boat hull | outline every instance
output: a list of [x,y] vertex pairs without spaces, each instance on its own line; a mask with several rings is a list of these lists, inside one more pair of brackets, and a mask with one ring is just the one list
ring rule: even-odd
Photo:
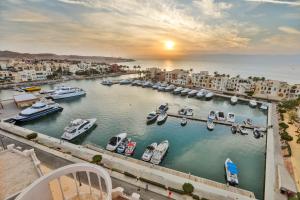
[[96,119],[88,119],[90,123],[83,127],[83,130],[78,133],[72,137],[68,137],[64,135],[61,136],[61,138],[69,141],[73,140],[78,137],[86,133],[90,130],[96,125],[95,122],[96,124]]
[[79,92],[66,94],[56,95],[51,95],[50,98],[52,98],[54,100],[69,98],[74,97],[78,97],[86,95],[86,92],[85,91],[81,91]]
[[40,118],[44,117],[44,116],[58,112],[60,112],[64,109],[61,107],[53,107],[55,108],[51,108],[40,112],[30,116],[19,118],[13,118],[16,122],[17,123],[21,123],[30,121]]

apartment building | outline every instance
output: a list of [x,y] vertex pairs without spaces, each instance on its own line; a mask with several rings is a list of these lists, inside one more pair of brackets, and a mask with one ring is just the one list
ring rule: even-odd
[[187,70],[179,69],[175,69],[171,71],[167,71],[165,74],[165,81],[169,83],[176,84],[185,85],[189,84],[189,71]]

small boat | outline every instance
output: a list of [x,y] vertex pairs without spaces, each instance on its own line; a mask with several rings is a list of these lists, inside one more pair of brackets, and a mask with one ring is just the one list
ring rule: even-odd
[[41,87],[37,86],[32,86],[23,88],[22,89],[27,92],[40,91],[41,89]]
[[136,84],[138,86],[142,86],[144,83],[144,81],[140,80],[138,80]]
[[233,105],[237,104],[238,101],[238,97],[236,96],[232,96],[230,100],[230,103]]
[[174,89],[173,94],[176,94],[174,95],[179,94],[181,93],[181,91],[185,88],[180,87],[176,87],[178,88]]
[[238,185],[239,181],[238,183],[238,170],[236,165],[228,158],[227,158],[225,162],[226,179],[227,183],[228,183],[233,186]]
[[172,84],[168,86],[165,88],[165,90],[166,92],[170,92],[174,90],[176,87],[176,86]]
[[161,105],[160,105],[158,109],[158,111],[159,113],[164,112],[166,112],[168,109],[168,103],[166,103]]
[[262,103],[260,107],[261,110],[266,111],[268,110],[268,103]]
[[220,121],[225,121],[226,120],[224,112],[218,111],[216,113],[216,119]]
[[51,94],[55,92],[55,90],[42,90],[38,93],[43,94]]
[[147,162],[150,161],[151,157],[152,158],[154,151],[157,147],[157,143],[152,143],[151,145],[147,146],[142,156],[142,160]]
[[253,123],[253,121],[249,118],[247,118],[244,122],[245,125],[250,125],[250,127]]
[[183,108],[179,110],[178,113],[179,115],[192,116],[193,116],[193,109],[191,108]]
[[213,130],[215,126],[213,122],[213,120],[209,119],[207,121],[207,129],[209,130]]
[[196,95],[197,98],[202,98],[209,92],[207,90],[203,89],[201,89]]
[[253,108],[255,108],[257,106],[257,102],[254,100],[250,100],[249,102],[249,106]]
[[235,114],[233,113],[228,113],[227,116],[227,121],[233,123],[235,123]]
[[157,120],[157,124],[160,125],[162,124],[166,121],[168,116],[166,112],[161,112],[158,117]]
[[127,144],[129,141],[126,137],[118,146],[116,150],[117,153],[122,154],[124,153],[127,146]]
[[181,91],[181,96],[185,96],[192,90],[188,88],[186,88]]
[[154,123],[156,120],[159,114],[157,114],[157,113],[153,111],[154,112],[150,112],[147,117],[147,124]]
[[253,133],[254,137],[257,139],[261,137],[262,137],[262,135],[260,131],[258,129],[254,128]]
[[139,82],[139,80],[135,80],[133,81],[132,81],[131,85],[134,86],[136,86]]
[[185,126],[187,123],[187,119],[186,118],[182,118],[181,123],[180,122],[181,126]]
[[198,90],[190,90],[192,91],[188,92],[188,96],[189,98],[192,97],[196,96],[196,95],[198,92]]
[[59,86],[55,88],[55,92],[49,95],[49,99],[50,98],[55,100],[60,99],[75,97],[78,97],[86,95],[86,93],[83,89],[75,87],[61,86]]
[[206,101],[207,100],[211,100],[213,98],[214,94],[213,92],[208,92],[205,96]]
[[161,85],[156,89],[159,91],[165,91],[166,86],[162,85]]
[[150,161],[151,163],[156,164],[160,164],[166,153],[169,147],[169,143],[168,140],[164,140],[166,141],[161,142],[155,149],[152,157]]
[[208,119],[215,120],[216,116],[216,115],[215,111],[210,111],[209,116],[208,114]]
[[118,83],[121,85],[127,85],[133,82],[131,81],[133,80],[127,79],[123,79],[125,80],[122,80]]
[[104,80],[100,83],[103,85],[110,86],[114,83],[112,81],[108,80]]
[[243,125],[239,125],[238,128],[238,132],[242,135],[248,135],[248,131]]
[[153,85],[152,88],[153,89],[158,89],[158,88],[160,85],[160,83],[157,83]]
[[127,133],[121,133],[117,135],[112,137],[109,141],[109,142],[106,147],[107,150],[111,151],[115,151],[122,141],[124,141],[127,136]]
[[78,119],[72,120],[68,126],[66,127],[65,127],[63,135],[61,137],[62,139],[69,140],[69,141],[72,140],[77,137],[87,132],[92,128],[93,128],[95,124],[97,119],[95,118],[91,118],[93,119]]
[[133,141],[129,140],[129,142],[127,144],[126,151],[125,149],[125,154],[126,156],[130,156],[133,155],[134,151],[136,147],[136,145],[137,143]]
[[152,83],[148,81],[146,81],[142,86],[143,88],[150,87],[150,84],[152,88]]
[[234,134],[236,134],[238,129],[236,124],[233,124],[231,127],[231,132]]

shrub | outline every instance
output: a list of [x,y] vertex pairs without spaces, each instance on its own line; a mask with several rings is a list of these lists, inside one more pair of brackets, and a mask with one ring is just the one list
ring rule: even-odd
[[281,107],[278,111],[280,112],[278,113],[285,113],[288,112],[284,109],[281,109]]
[[132,178],[136,178],[138,177],[130,173],[125,171],[124,174],[124,175]]
[[293,137],[291,136],[286,132],[285,132],[281,134],[281,138],[282,140],[291,141],[293,140]]
[[287,145],[288,155],[283,156],[285,157],[289,157],[292,156],[292,153],[290,145],[287,143]]
[[101,162],[102,158],[102,156],[100,155],[94,155],[92,159],[92,163],[99,164]]
[[196,200],[200,200],[200,197],[198,195],[192,194],[192,198]]
[[300,138],[299,136],[296,142],[299,144],[300,144]]
[[164,185],[160,183],[155,182],[144,178],[140,177],[140,181],[141,181],[154,185],[158,187],[165,188],[166,188],[165,185]]
[[32,133],[27,135],[26,137],[28,140],[32,140],[36,138],[37,138],[38,134],[34,132]]
[[282,122],[280,123],[279,124],[280,128],[285,130],[285,129],[289,128],[289,125],[285,124],[287,123]]
[[187,194],[189,194],[193,193],[194,189],[193,185],[190,183],[184,183],[182,187],[184,192]]
[[182,190],[170,187],[168,187],[168,191],[169,190],[176,193],[181,194],[187,194]]

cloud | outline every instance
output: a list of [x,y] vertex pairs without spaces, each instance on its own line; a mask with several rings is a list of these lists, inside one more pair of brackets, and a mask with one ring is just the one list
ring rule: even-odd
[[223,2],[216,2],[213,0],[194,0],[193,3],[195,6],[199,8],[202,12],[203,13],[208,16],[216,18],[220,18],[223,17],[223,12],[226,10],[230,9],[232,6],[232,4]]
[[300,35],[300,31],[294,28],[285,26],[280,26],[282,27],[278,27],[279,30],[285,33],[289,34],[293,34]]
[[14,22],[26,22],[33,23],[38,22],[42,23],[49,22],[50,20],[50,18],[40,13],[35,11],[35,12],[27,10],[23,10],[17,9],[17,11],[15,12],[2,11],[2,12],[1,16],[5,18],[6,18],[6,20]]
[[264,3],[280,4],[285,5],[296,6],[300,6],[300,1],[298,0],[291,1],[285,0],[244,0],[247,1],[251,2]]

